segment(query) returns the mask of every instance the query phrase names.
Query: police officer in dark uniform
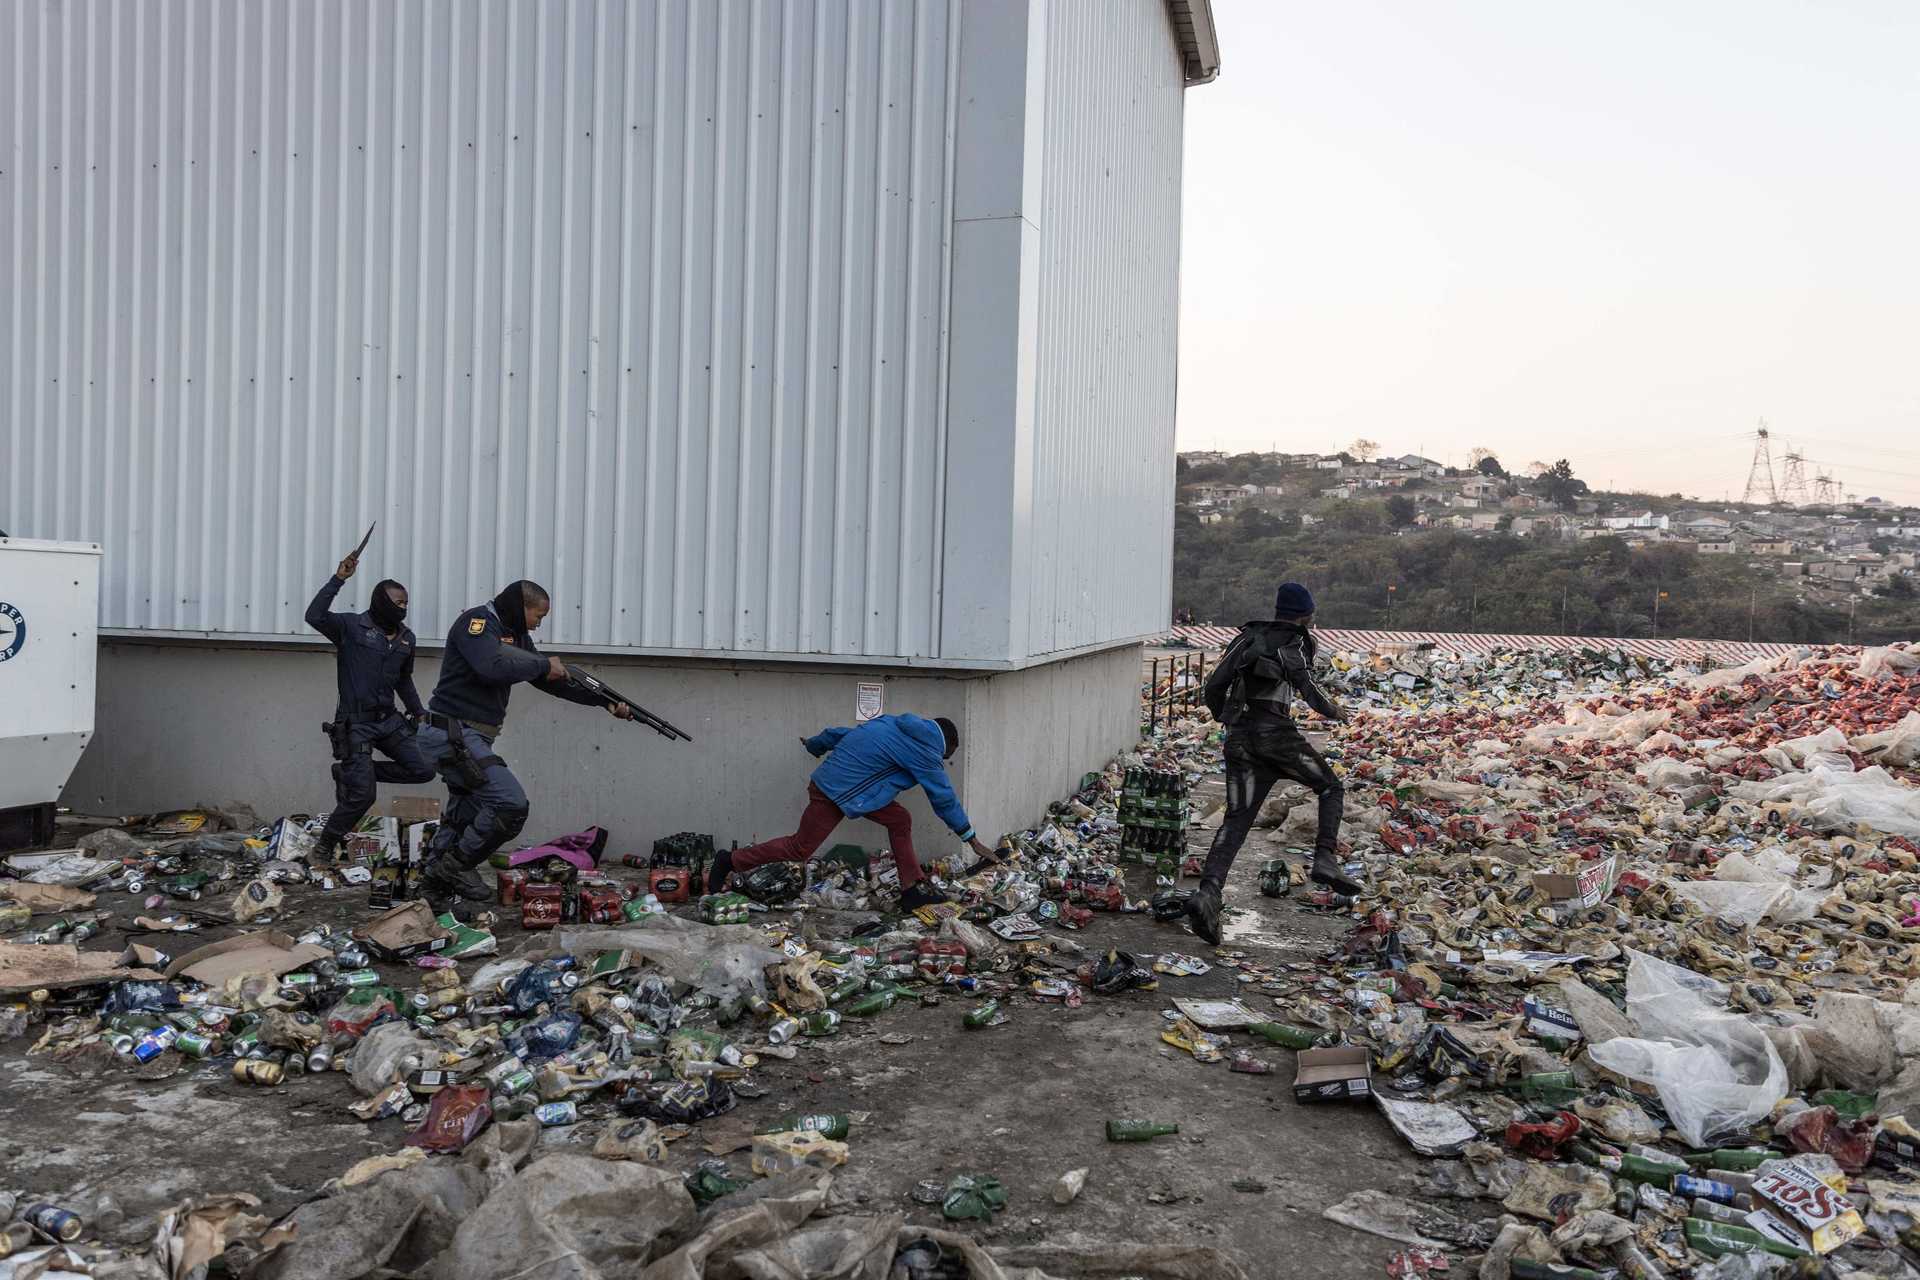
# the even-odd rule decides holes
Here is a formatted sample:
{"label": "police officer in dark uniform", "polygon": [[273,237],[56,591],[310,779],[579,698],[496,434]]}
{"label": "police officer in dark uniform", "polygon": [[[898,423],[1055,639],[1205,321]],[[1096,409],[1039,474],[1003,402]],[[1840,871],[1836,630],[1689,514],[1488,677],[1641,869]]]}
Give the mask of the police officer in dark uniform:
{"label": "police officer in dark uniform", "polygon": [[1311,878],[1343,894],[1358,895],[1362,887],[1343,874],[1336,852],[1345,790],[1327,762],[1297,729],[1289,708],[1296,693],[1319,715],[1335,721],[1349,717],[1316,686],[1311,673],[1317,646],[1310,630],[1315,605],[1304,585],[1290,581],[1278,587],[1274,620],[1247,622],[1206,681],[1202,695],[1215,719],[1229,727],[1224,746],[1227,795],[1226,813],[1208,852],[1199,889],[1188,899],[1187,910],[1193,932],[1215,946],[1220,942],[1221,897],[1227,874],[1272,786],[1282,778],[1308,786],[1318,797],[1318,824]]}
{"label": "police officer in dark uniform", "polygon": [[[476,871],[489,855],[519,834],[530,808],[523,787],[492,746],[503,725],[512,685],[526,681],[547,694],[584,705],[603,705],[598,698],[569,684],[560,659],[541,655],[530,636],[551,609],[548,592],[533,581],[521,580],[507,587],[489,603],[463,612],[450,628],[440,674],[418,742],[426,756],[447,783],[450,802],[430,848],[421,884],[435,909],[447,909],[455,900],[492,901],[495,892]],[[618,718],[632,719],[631,707],[623,702],[607,709]]]}
{"label": "police officer in dark uniform", "polygon": [[[412,722],[424,713],[413,680],[415,636],[404,624],[408,603],[406,587],[389,579],[375,585],[367,611],[358,614],[330,612],[328,608],[357,567],[357,555],[344,559],[309,604],[304,620],[337,646],[338,703],[328,731],[333,745],[337,805],[326,821],[312,861],[317,867],[331,864],[342,841],[373,806],[377,782],[418,784],[431,781],[434,775],[416,740]],[[403,718],[393,705],[397,691],[408,718]],[[389,758],[375,762],[375,748]]]}

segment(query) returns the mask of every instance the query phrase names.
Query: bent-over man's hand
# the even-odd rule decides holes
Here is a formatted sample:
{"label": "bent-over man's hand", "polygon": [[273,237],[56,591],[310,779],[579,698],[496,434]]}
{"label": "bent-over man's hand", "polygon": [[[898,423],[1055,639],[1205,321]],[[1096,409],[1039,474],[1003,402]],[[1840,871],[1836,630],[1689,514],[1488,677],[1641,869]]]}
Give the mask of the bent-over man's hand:
{"label": "bent-over man's hand", "polygon": [[633,720],[633,711],[629,704],[621,702],[607,707],[611,715],[623,720]]}
{"label": "bent-over man's hand", "polygon": [[548,656],[548,671],[545,678],[549,681],[565,681],[567,677],[566,667],[558,657]]}

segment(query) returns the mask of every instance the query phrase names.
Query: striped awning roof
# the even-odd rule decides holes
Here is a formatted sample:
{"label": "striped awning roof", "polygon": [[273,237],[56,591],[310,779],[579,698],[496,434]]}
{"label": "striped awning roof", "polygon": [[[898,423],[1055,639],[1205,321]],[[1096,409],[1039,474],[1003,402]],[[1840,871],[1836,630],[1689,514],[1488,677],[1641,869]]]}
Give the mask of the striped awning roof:
{"label": "striped awning roof", "polygon": [[[1722,664],[1741,664],[1757,658],[1777,656],[1805,647],[1791,644],[1688,639],[1610,638],[1578,636],[1479,634],[1416,631],[1314,629],[1323,652],[1361,652],[1394,651],[1428,647],[1452,653],[1487,653],[1503,650],[1579,651],[1584,650],[1618,650],[1641,656],[1688,662],[1706,658]],[[1223,648],[1238,633],[1238,628],[1217,626],[1183,626],[1174,628],[1163,638],[1205,648]]]}

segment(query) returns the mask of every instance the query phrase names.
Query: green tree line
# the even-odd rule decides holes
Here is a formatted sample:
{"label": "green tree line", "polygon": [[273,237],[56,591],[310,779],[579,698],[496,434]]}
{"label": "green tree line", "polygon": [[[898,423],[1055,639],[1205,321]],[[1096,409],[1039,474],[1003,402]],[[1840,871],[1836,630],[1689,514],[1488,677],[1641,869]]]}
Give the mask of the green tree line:
{"label": "green tree line", "polygon": [[1579,541],[1446,531],[1389,533],[1391,519],[1382,503],[1354,502],[1331,505],[1325,523],[1304,529],[1295,515],[1246,510],[1204,527],[1185,510],[1175,519],[1173,616],[1228,625],[1271,616],[1273,589],[1280,580],[1301,580],[1315,593],[1322,627],[1715,639],[1813,643],[1881,643],[1920,637],[1920,607],[1909,584],[1898,580],[1888,595],[1861,600],[1853,610],[1797,600],[1792,581],[1735,557],[1704,556],[1672,545],[1633,549],[1617,536]]}

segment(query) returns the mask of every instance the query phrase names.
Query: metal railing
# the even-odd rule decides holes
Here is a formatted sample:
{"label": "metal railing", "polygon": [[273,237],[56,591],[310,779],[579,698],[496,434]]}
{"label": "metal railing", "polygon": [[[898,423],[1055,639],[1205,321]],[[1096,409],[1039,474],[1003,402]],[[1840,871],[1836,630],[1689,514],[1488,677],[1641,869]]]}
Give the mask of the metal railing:
{"label": "metal railing", "polygon": [[1207,671],[1207,654],[1204,650],[1193,653],[1150,658],[1142,692],[1142,713],[1146,731],[1152,733],[1163,721],[1170,722],[1178,714],[1192,711],[1202,705],[1202,693]]}

